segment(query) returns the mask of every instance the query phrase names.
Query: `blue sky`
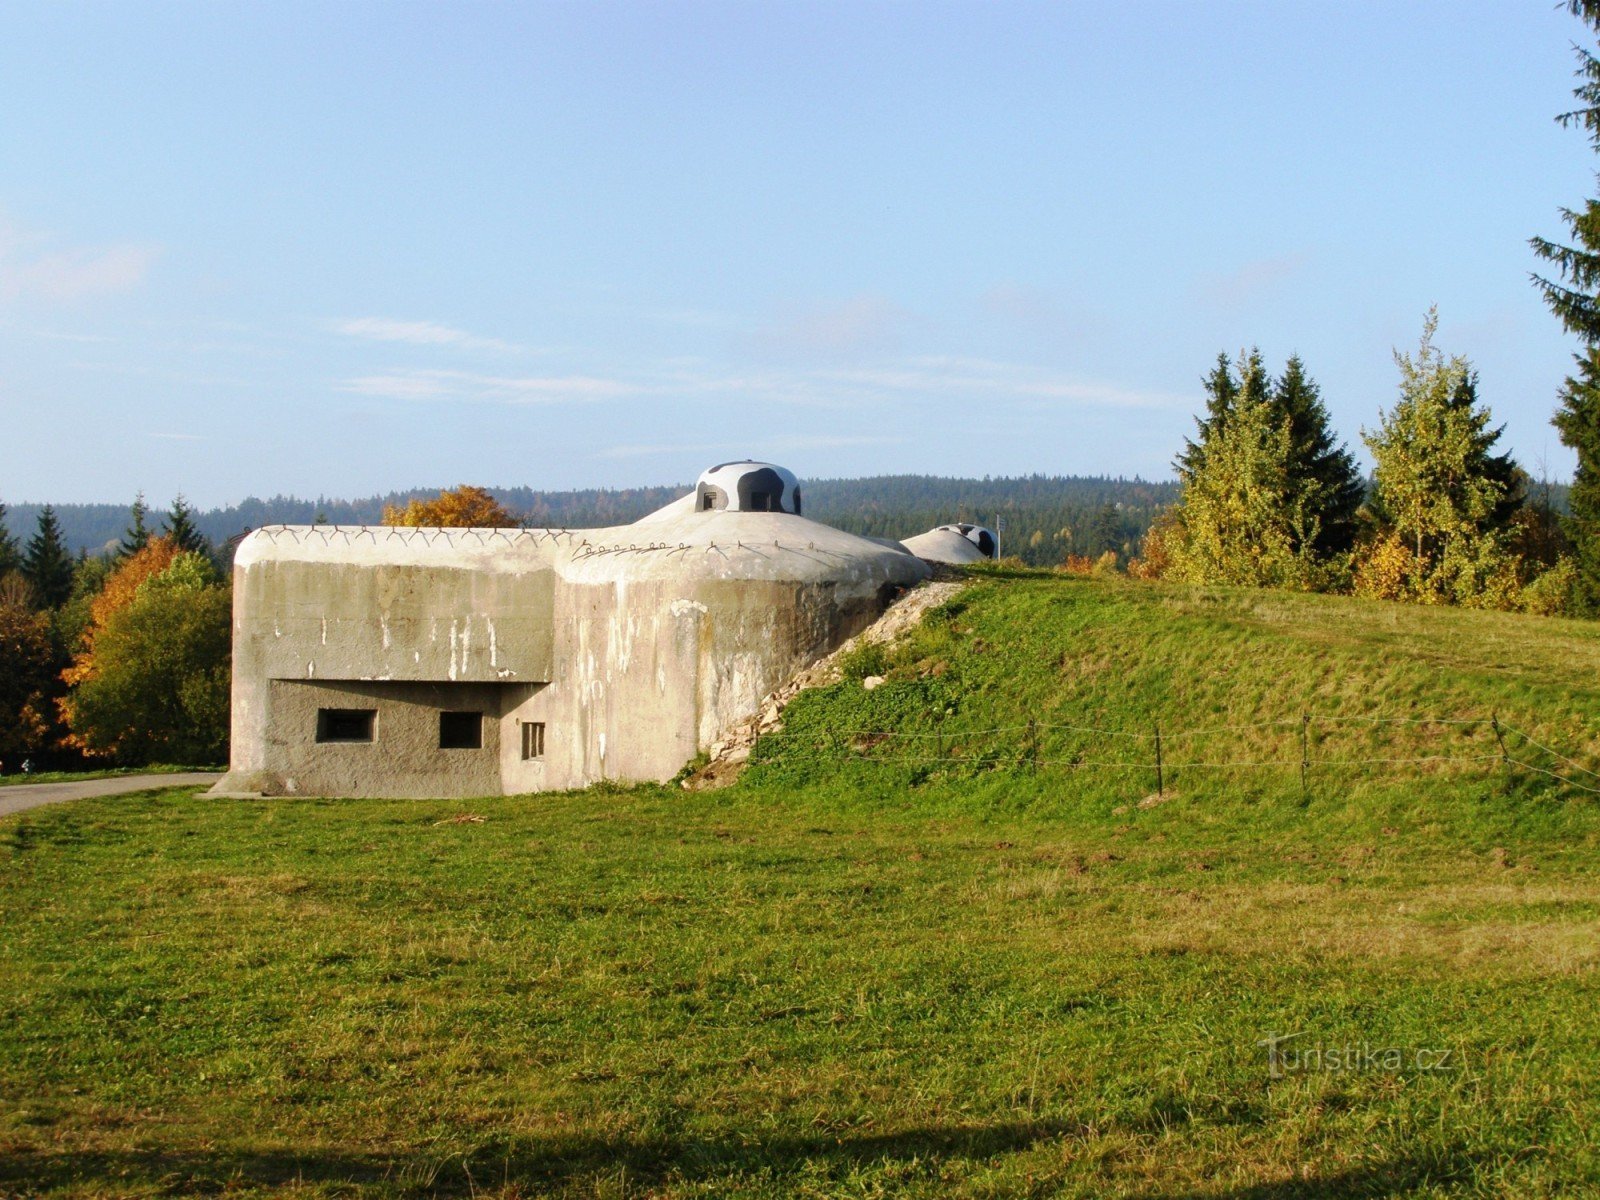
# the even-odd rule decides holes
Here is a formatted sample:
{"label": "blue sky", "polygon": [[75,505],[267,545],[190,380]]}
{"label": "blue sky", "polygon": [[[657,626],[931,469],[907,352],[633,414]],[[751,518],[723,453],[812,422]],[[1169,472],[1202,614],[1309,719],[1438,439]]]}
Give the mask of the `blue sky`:
{"label": "blue sky", "polygon": [[747,3],[4,4],[0,17],[0,502],[189,498],[203,506],[280,492],[342,496],[466,482],[551,488],[678,482],[727,457],[771,457],[803,475],[1105,473],[1167,477],[1216,353],[1257,343],[1275,368],[1298,351],[1352,446],[1394,396],[1393,347],[1414,345],[1428,305],[1440,306],[1440,346],[1471,358],[1507,441],[1530,470],[1566,478],[1572,461],[1547,424],[1573,348],[1528,283],[1530,234],[1560,235],[1558,209],[1592,195],[1598,159],[1551,118],[1569,102],[1577,22],[1547,3]]}

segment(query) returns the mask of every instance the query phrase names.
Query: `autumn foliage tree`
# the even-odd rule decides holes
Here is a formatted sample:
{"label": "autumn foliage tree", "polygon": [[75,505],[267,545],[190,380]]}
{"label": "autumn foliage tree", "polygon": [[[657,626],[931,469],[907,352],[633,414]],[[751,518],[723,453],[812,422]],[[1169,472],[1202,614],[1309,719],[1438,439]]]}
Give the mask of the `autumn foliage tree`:
{"label": "autumn foliage tree", "polygon": [[469,485],[462,485],[454,490],[443,490],[435,500],[412,499],[403,510],[396,505],[385,505],[381,524],[393,526],[436,527],[517,528],[522,523],[485,489]]}
{"label": "autumn foliage tree", "polygon": [[88,754],[129,763],[219,761],[225,754],[228,725],[229,662],[231,647],[231,596],[203,554],[180,551],[170,538],[158,537],[127,559],[111,576],[93,604],[85,644],[63,676],[71,688],[60,706],[70,730],[69,744]]}

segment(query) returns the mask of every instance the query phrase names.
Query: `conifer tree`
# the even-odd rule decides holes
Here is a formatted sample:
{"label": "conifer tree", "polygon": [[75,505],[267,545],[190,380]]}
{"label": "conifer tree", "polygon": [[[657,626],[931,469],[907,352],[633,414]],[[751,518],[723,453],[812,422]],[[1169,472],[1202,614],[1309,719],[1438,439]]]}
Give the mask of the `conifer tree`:
{"label": "conifer tree", "polygon": [[1287,486],[1291,505],[1316,518],[1317,532],[1311,550],[1314,557],[1325,558],[1350,551],[1354,545],[1357,514],[1366,490],[1353,456],[1336,440],[1318,387],[1306,372],[1299,355],[1292,355],[1272,388],[1271,403],[1275,418],[1288,426]]}
{"label": "conifer tree", "polygon": [[1264,399],[1269,389],[1269,382],[1259,349],[1252,348],[1249,352],[1240,351],[1238,373],[1225,351],[1219,354],[1215,366],[1202,380],[1207,396],[1205,416],[1196,418],[1198,436],[1195,440],[1186,439],[1185,447],[1177,456],[1175,467],[1180,478],[1186,479],[1201,468],[1208,443],[1223,433],[1231,416],[1238,407]]}
{"label": "conifer tree", "polygon": [[[1494,522],[1505,495],[1500,459],[1489,453],[1500,432],[1489,428],[1489,409],[1477,406],[1470,363],[1462,356],[1445,357],[1433,344],[1438,312],[1430,309],[1416,356],[1396,351],[1395,360],[1401,376],[1400,397],[1393,408],[1382,415],[1379,428],[1362,435],[1376,463],[1374,509],[1386,523],[1396,552],[1405,554],[1403,595],[1426,602],[1482,604],[1489,589],[1513,566],[1504,550],[1503,528]],[[1357,591],[1365,589],[1358,571]],[[1469,394],[1475,403],[1461,402]]]}
{"label": "conifer tree", "polygon": [[[1569,497],[1570,515],[1566,528],[1576,559],[1575,606],[1590,615],[1600,612],[1600,199],[1588,198],[1581,210],[1561,209],[1571,240],[1569,245],[1538,237],[1530,240],[1535,253],[1553,267],[1557,279],[1532,276],[1546,302],[1568,331],[1583,343],[1583,351],[1573,357],[1577,370],[1564,381],[1554,422],[1562,442],[1576,452],[1577,462]],[[1560,125],[1582,129],[1594,150],[1600,153],[1600,56],[1576,44],[1578,86],[1572,90],[1579,107],[1556,117]],[[1600,0],[1568,0],[1568,11],[1600,35]]]}
{"label": "conifer tree", "polygon": [[[1276,504],[1276,514],[1257,512],[1250,525],[1260,529],[1262,520],[1286,532],[1287,559],[1255,573],[1303,583],[1311,578],[1308,564],[1348,552],[1354,543],[1357,513],[1365,491],[1353,458],[1335,438],[1320,393],[1298,356],[1292,356],[1278,380],[1270,378],[1258,349],[1240,353],[1238,372],[1224,353],[1204,380],[1208,410],[1197,421],[1199,439],[1188,441],[1174,464],[1186,490],[1181,519],[1185,527],[1202,520],[1201,509],[1188,500],[1220,482],[1210,470],[1210,457],[1219,447],[1228,446],[1232,472],[1246,470],[1251,478],[1252,505]],[[1247,450],[1231,441],[1233,422],[1248,411],[1257,427],[1246,436],[1257,444]],[[1269,489],[1261,485],[1269,472],[1259,457],[1270,450],[1282,453],[1282,459],[1271,471],[1276,480]],[[1241,525],[1232,531],[1203,535],[1235,539],[1247,537]],[[1238,582],[1251,573],[1228,569],[1226,576]],[[1210,506],[1208,513],[1227,511]],[[1221,561],[1210,555],[1202,561]]]}
{"label": "conifer tree", "polygon": [[23,573],[32,585],[41,605],[50,609],[58,608],[70,598],[74,571],[73,560],[63,541],[59,525],[52,506],[46,504],[39,512],[37,532],[27,542],[22,565]]}
{"label": "conifer tree", "polygon": [[21,557],[16,540],[6,523],[7,507],[0,502],[0,577],[20,567]]}
{"label": "conifer tree", "polygon": [[132,522],[125,532],[116,552],[117,561],[122,561],[142,550],[149,540],[151,535],[146,523],[148,511],[142,490],[136,496],[130,510]]}
{"label": "conifer tree", "polygon": [[1169,576],[1188,582],[1312,588],[1320,580],[1308,551],[1315,538],[1315,517],[1297,508],[1291,496],[1288,476],[1289,440],[1287,424],[1279,420],[1269,399],[1240,399],[1229,412],[1226,422],[1207,439],[1199,467],[1184,478],[1183,498],[1177,510],[1178,527],[1170,544]]}
{"label": "conifer tree", "polygon": [[[1527,503],[1527,477],[1509,452],[1497,455],[1491,454],[1489,449],[1504,434],[1504,424],[1491,431],[1485,429],[1483,439],[1472,447],[1472,458],[1467,464],[1469,469],[1495,482],[1500,487],[1500,498],[1486,520],[1487,527],[1499,530],[1508,528],[1521,508]],[[1475,412],[1479,406],[1477,370],[1469,369],[1464,373],[1447,401],[1449,407],[1458,411]]]}
{"label": "conifer tree", "polygon": [[193,523],[193,512],[181,493],[173,501],[171,512],[165,522],[165,534],[180,551],[197,553],[208,556],[212,553],[209,543]]}

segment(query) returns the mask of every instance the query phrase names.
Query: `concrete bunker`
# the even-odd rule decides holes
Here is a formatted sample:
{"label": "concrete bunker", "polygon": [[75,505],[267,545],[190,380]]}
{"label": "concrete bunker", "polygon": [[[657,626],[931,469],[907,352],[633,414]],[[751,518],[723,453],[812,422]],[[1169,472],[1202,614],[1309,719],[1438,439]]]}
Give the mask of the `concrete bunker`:
{"label": "concrete bunker", "polygon": [[[592,530],[272,526],[250,533],[236,554],[232,761],[218,793],[424,797],[519,793],[581,786],[602,780],[666,780],[788,678],[873,622],[895,596],[929,576],[929,565],[902,546],[858,537],[804,518],[797,477],[772,463],[722,463],[703,473],[692,492],[632,525]],[[952,535],[975,556],[979,547],[965,536]]]}

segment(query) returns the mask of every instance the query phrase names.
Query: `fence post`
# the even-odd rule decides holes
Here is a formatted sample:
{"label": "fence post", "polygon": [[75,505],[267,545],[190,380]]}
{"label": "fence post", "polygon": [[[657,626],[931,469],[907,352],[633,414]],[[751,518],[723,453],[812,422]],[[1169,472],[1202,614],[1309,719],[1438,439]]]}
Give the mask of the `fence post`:
{"label": "fence post", "polygon": [[943,729],[946,712],[941,708],[936,716],[936,746],[938,759],[942,761],[945,756],[945,747]]}
{"label": "fence post", "polygon": [[1311,719],[1310,711],[1306,710],[1303,714],[1300,732],[1301,760],[1300,765],[1300,773],[1303,804],[1309,801],[1308,779],[1309,757],[1309,726]]}
{"label": "fence post", "polygon": [[1505,794],[1509,794],[1512,786],[1512,768],[1501,725],[1498,720],[1498,715],[1495,711],[1491,716],[1491,725],[1499,747],[1501,758],[1505,773],[1503,788]]}
{"label": "fence post", "polygon": [[1155,761],[1157,780],[1157,798],[1164,796],[1164,783],[1161,734],[1159,722],[1155,721],[1154,726]]}

